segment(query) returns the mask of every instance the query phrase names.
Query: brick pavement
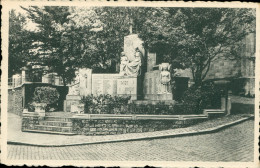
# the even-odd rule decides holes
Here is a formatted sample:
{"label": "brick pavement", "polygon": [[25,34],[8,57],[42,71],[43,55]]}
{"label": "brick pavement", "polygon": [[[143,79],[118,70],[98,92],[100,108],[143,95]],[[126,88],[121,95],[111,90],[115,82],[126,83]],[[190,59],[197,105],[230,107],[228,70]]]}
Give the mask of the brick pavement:
{"label": "brick pavement", "polygon": [[106,142],[124,141],[141,139],[158,138],[162,137],[173,136],[192,133],[196,133],[199,131],[203,131],[209,129],[214,129],[219,126],[225,124],[239,120],[249,118],[242,115],[237,115],[227,116],[210,120],[185,128],[181,128],[169,130],[159,131],[154,132],[136,133],[116,135],[96,136],[75,135],[75,136],[56,135],[46,134],[35,133],[21,132],[21,119],[17,116],[13,114],[9,113],[8,116],[8,142],[11,143],[25,144],[45,146],[59,146],[85,144],[101,143]]}
{"label": "brick pavement", "polygon": [[234,161],[249,162],[253,161],[254,137],[254,123],[251,119],[242,123],[223,130],[216,133],[173,138],[157,139],[136,141],[111,143],[100,144],[84,145],[61,147],[41,147],[17,145],[8,145],[8,154],[7,159],[14,160],[20,159],[27,160],[94,160],[135,161],[144,161],[142,160],[151,161],[193,161]]}

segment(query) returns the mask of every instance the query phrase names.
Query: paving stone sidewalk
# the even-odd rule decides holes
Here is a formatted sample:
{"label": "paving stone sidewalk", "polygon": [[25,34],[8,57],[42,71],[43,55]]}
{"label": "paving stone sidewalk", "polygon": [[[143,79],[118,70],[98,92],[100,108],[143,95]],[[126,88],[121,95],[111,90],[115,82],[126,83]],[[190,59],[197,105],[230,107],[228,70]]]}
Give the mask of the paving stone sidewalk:
{"label": "paving stone sidewalk", "polygon": [[158,138],[193,135],[198,134],[214,132],[218,130],[249,119],[254,117],[251,115],[242,115],[244,114],[236,115],[232,115],[219,118],[212,119],[189,127],[161,131],[140,133],[134,133],[117,135],[95,136],[76,135],[72,136],[60,135],[45,134],[24,132],[21,131],[21,118],[14,114],[8,112],[8,138],[7,140],[9,144],[18,144],[38,146],[67,146],[89,144],[93,144],[113,142],[140,140]]}

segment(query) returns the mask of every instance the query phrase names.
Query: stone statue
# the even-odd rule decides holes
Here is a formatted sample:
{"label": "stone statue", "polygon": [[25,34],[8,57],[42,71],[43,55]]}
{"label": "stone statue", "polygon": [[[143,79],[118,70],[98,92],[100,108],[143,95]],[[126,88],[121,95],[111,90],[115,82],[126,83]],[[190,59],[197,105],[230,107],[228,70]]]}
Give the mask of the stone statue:
{"label": "stone statue", "polygon": [[135,58],[134,60],[130,62],[127,57],[126,57],[124,52],[121,53],[121,59],[120,70],[120,74],[126,76],[135,76],[135,77],[140,75],[141,74],[141,70],[140,68],[142,64],[142,55],[141,51],[137,48],[135,50]]}
{"label": "stone statue", "polygon": [[171,75],[169,71],[170,71],[170,67],[172,66],[168,63],[163,63],[159,65],[159,70],[161,71],[160,76],[162,87],[162,92],[165,93],[170,93],[170,87]]}
{"label": "stone statue", "polygon": [[140,50],[138,49],[140,48],[136,48],[135,51],[135,59],[132,61],[128,63],[127,68],[127,75],[130,76],[139,76],[141,73],[142,58],[142,54]]}
{"label": "stone statue", "polygon": [[126,57],[124,52],[122,52],[121,55],[120,71],[120,75],[125,76],[123,75],[127,75],[127,71],[126,73],[128,62],[129,64],[128,58]]}
{"label": "stone statue", "polygon": [[73,83],[72,81],[71,85],[69,85],[69,91],[68,95],[79,95],[80,94],[79,90],[80,80],[79,71],[75,71],[76,78],[75,76]]}

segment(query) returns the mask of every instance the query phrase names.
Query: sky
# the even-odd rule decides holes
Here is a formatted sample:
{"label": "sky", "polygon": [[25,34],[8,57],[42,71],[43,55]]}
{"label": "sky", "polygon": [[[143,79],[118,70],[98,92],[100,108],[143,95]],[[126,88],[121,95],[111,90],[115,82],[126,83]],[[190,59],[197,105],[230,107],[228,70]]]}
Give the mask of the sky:
{"label": "sky", "polygon": [[[33,23],[28,17],[26,21],[25,29],[32,31],[36,31],[37,29],[37,25],[34,23]],[[23,15],[28,16],[26,11],[24,10],[19,6],[12,6],[11,9],[14,9],[17,13],[21,13]]]}

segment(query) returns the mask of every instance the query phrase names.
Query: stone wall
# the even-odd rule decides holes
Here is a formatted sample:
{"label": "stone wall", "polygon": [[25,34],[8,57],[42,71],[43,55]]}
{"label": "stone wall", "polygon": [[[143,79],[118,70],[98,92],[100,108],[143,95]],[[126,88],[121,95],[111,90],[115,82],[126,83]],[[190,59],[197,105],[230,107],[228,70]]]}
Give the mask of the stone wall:
{"label": "stone wall", "polygon": [[51,116],[39,117],[38,113],[29,112],[27,113],[23,113],[22,126],[22,131],[32,131],[37,132],[48,131],[44,133],[64,133],[67,135],[105,135],[107,135],[133,133],[150,132],[178,128],[185,127],[204,121],[208,119],[222,116],[226,114],[225,110],[217,109],[208,109],[204,110],[203,114],[197,115],[133,115],[111,114],[78,114],[71,117],[66,117]]}
{"label": "stone wall", "polygon": [[[240,54],[241,58],[233,58],[233,60],[231,55],[229,59],[227,56],[223,57],[221,56],[212,62],[209,70],[205,79],[215,80],[218,79],[234,79],[232,80],[231,81],[231,85],[230,89],[234,95],[245,95],[243,96],[249,95],[253,96],[255,93],[255,54],[256,50],[255,49],[256,43],[255,34],[250,34],[244,38],[241,42],[241,52]],[[176,72],[179,76],[184,77],[189,77],[191,82],[192,80],[192,75],[190,69],[185,69],[187,70],[176,70]]]}
{"label": "stone wall", "polygon": [[212,62],[206,78],[207,79],[214,79],[227,78],[239,76],[240,72],[240,66],[241,68],[240,61],[236,60],[232,60],[227,58],[223,58],[221,57]]}
{"label": "stone wall", "polygon": [[40,120],[39,116],[23,116],[22,119],[22,129],[21,127],[22,131],[23,131],[27,129],[31,130],[35,129],[36,125],[40,124],[39,123],[39,119]]}
{"label": "stone wall", "polygon": [[73,127],[72,131],[77,134],[86,135],[109,135],[120,134],[133,133],[150,132],[164,130],[177,128],[186,127],[186,126],[200,122],[205,119],[187,120],[136,120],[104,119],[92,119],[94,120],[86,119],[74,119],[72,120],[73,124]]}
{"label": "stone wall", "polygon": [[13,113],[20,116],[22,115],[23,107],[23,91],[22,87],[18,87],[14,89],[8,89],[8,112]]}

